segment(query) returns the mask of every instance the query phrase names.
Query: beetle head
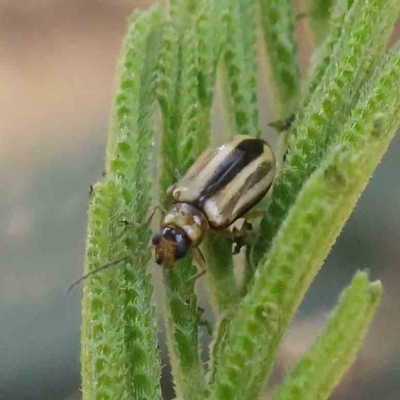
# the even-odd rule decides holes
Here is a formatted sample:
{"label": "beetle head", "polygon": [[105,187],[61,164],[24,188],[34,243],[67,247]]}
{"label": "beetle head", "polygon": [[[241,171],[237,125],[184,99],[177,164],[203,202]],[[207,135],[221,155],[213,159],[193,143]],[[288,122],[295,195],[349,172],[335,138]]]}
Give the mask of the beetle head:
{"label": "beetle head", "polygon": [[170,226],[166,226],[153,236],[152,243],[155,248],[155,259],[158,264],[168,268],[172,267],[175,261],[184,257],[187,253],[191,245],[190,240],[186,234]]}

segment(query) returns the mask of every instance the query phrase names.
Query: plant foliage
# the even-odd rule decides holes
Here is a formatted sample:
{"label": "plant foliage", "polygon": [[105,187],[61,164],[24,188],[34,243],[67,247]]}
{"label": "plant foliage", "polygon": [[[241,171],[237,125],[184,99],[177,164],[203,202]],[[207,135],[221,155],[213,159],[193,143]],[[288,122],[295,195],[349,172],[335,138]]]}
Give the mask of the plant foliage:
{"label": "plant foliage", "polygon": [[[203,350],[199,336],[204,323],[191,277],[197,272],[191,254],[165,273],[165,319],[168,348],[177,400],[257,400],[274,364],[277,349],[293,316],[390,143],[400,122],[400,48],[396,46],[384,53],[400,8],[399,0],[368,0],[306,1],[304,15],[317,45],[304,83],[300,78],[295,37],[296,18],[292,2],[285,0],[170,0],[167,9],[156,6],[130,17],[117,69],[116,90],[107,147],[104,179],[94,186],[89,211],[85,272],[90,272],[107,263],[120,260],[119,266],[91,276],[84,286],[82,333],[82,387],[84,399],[104,399],[161,400],[161,370],[152,282],[147,267],[151,258],[149,217],[152,203],[159,203],[166,209],[171,203],[165,190],[180,177],[212,140],[212,109],[216,93],[223,92],[225,113],[231,129],[230,134],[262,135],[258,117],[262,111],[258,101],[259,58],[266,57],[269,83],[278,119],[296,116],[287,133],[284,162],[280,166],[268,204],[261,204],[266,212],[255,232],[255,239],[247,244],[245,255],[233,256],[231,240],[211,233],[203,244],[209,270],[205,280],[215,319],[207,364],[202,359]],[[297,363],[273,394],[274,400],[326,400],[342,375],[354,359],[381,297],[380,282],[370,283],[366,273],[358,272],[349,287],[344,291],[323,332],[312,347]],[[235,272],[235,265],[244,270],[243,277]],[[154,167],[158,167],[157,180],[153,179]]]}

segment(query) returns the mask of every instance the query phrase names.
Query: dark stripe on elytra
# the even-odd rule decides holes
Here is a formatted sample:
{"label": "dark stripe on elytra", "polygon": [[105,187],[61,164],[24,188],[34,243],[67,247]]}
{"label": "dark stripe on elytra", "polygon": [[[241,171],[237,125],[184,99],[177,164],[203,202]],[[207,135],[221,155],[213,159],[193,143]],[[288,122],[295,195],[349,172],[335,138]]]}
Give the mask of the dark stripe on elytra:
{"label": "dark stripe on elytra", "polygon": [[[246,204],[240,209],[239,209],[235,220],[236,220],[242,217],[258,203],[260,202],[262,198],[266,195],[270,188],[273,182],[273,180],[271,180],[270,184],[262,191],[261,191],[259,195],[253,198],[253,201],[250,202]],[[233,220],[231,223],[234,222]]]}
{"label": "dark stripe on elytra", "polygon": [[[239,191],[234,194],[229,201],[222,210],[221,213],[232,213],[235,206],[241,196],[247,191],[260,182],[271,170],[272,166],[272,162],[263,162],[246,180],[244,184]],[[259,196],[255,196],[255,201],[250,202],[249,204],[244,206],[243,209],[238,212],[236,219],[240,218],[240,217],[257,203],[258,203],[268,190],[270,185],[266,188],[260,192]],[[230,221],[229,225],[230,224],[235,221]]]}
{"label": "dark stripe on elytra", "polygon": [[239,172],[243,170],[246,166],[259,157],[264,151],[265,142],[261,139],[255,139],[246,139],[241,141],[228,155],[220,164],[209,180],[209,181],[204,184],[204,188],[200,194],[198,199],[196,202],[200,208],[202,207],[207,199],[211,197],[216,193],[221,190],[233,180]]}

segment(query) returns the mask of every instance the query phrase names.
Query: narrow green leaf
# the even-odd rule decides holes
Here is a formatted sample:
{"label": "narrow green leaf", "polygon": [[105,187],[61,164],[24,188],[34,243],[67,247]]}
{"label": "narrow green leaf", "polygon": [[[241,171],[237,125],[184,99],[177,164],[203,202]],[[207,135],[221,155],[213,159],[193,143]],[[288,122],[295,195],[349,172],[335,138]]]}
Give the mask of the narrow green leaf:
{"label": "narrow green leaf", "polygon": [[[82,315],[82,348],[81,352],[82,374],[82,390],[84,399],[90,399],[99,396],[114,395],[122,398],[126,392],[125,371],[125,346],[121,346],[123,331],[120,326],[114,324],[117,314],[115,303],[111,302],[112,294],[117,287],[116,278],[120,277],[121,269],[112,269],[101,274],[95,275],[86,284],[84,288]],[[107,182],[94,185],[92,203],[89,211],[88,234],[86,249],[86,255],[85,272],[100,266],[109,261],[118,259],[125,255],[127,250],[125,244],[123,226],[117,222],[123,216],[117,211],[123,207],[120,201],[121,188],[117,183]],[[113,239],[113,246],[108,245],[111,235]],[[146,328],[144,326],[140,326],[141,331]]]}
{"label": "narrow green leaf", "polygon": [[199,73],[198,42],[194,29],[186,32],[182,38],[182,74],[181,99],[181,115],[182,117],[181,126],[177,134],[180,138],[179,149],[179,171],[183,173],[190,167],[197,158],[200,153],[208,147],[210,135],[210,105],[203,106],[200,98],[198,77]]}
{"label": "narrow green leaf", "polygon": [[194,32],[195,16],[193,15],[187,18],[185,25],[181,25],[174,21],[168,23],[165,28],[164,41],[159,63],[159,73],[158,96],[162,111],[163,121],[163,136],[161,146],[162,161],[160,169],[160,188],[162,201],[165,208],[170,204],[164,194],[167,188],[186,172],[187,168],[191,165],[200,153],[208,146],[210,133],[210,103],[203,105],[200,98],[198,79],[200,69],[198,53],[199,49],[198,40]]}
{"label": "narrow green leaf", "polygon": [[[107,171],[106,182],[95,185],[93,201],[89,211],[87,250],[85,273],[108,263],[129,255],[129,261],[125,261],[122,265],[92,276],[86,283],[84,291],[82,327],[82,377],[84,398],[162,399],[159,385],[160,373],[157,345],[157,327],[154,307],[151,302],[152,290],[151,280],[146,269],[150,256],[148,242],[151,234],[145,222],[151,201],[150,190],[151,186],[149,154],[153,134],[152,127],[154,121],[156,68],[161,40],[161,29],[162,15],[159,8],[155,7],[131,19],[120,57],[116,92],[113,108],[113,116],[107,149],[106,166]],[[124,223],[124,219],[131,222],[127,227]]]}
{"label": "narrow green leaf", "polygon": [[232,244],[231,240],[210,232],[204,243],[205,252],[208,270],[206,278],[208,282],[208,286],[210,299],[215,315],[218,316],[227,312],[231,309],[236,307],[239,300],[239,288],[234,274],[232,252]]}
{"label": "narrow green leaf", "polygon": [[210,345],[209,368],[207,377],[209,382],[213,381],[218,364],[219,355],[224,345],[230,325],[230,321],[238,305],[240,298],[240,289],[234,273],[234,267],[232,251],[232,242],[227,238],[210,233],[205,239],[203,247],[207,263],[207,273],[205,278],[207,283],[207,290],[214,315],[215,323],[213,331],[213,338]]}
{"label": "narrow green leaf", "polygon": [[209,369],[207,375],[207,380],[209,385],[213,384],[215,380],[216,373],[219,367],[220,356],[225,345],[228,334],[231,324],[231,320],[233,316],[235,311],[234,309],[229,309],[231,310],[227,311],[218,318],[215,323],[215,327],[213,333],[213,337],[212,341],[210,345],[210,352]]}
{"label": "narrow green leaf", "polygon": [[167,288],[167,296],[166,313],[165,317],[168,348],[173,375],[176,395],[178,399],[204,399],[206,390],[204,372],[200,355],[198,334],[199,332],[199,311],[197,303],[197,297],[194,290],[194,282],[190,282],[190,278],[196,274],[196,269],[193,265],[191,256],[186,258],[177,262],[171,270],[167,272],[166,276]]}
{"label": "narrow green leaf", "polygon": [[210,108],[212,104],[217,70],[217,65],[222,51],[227,39],[227,28],[226,17],[228,13],[226,2],[230,0],[221,0],[217,1],[211,0],[203,0],[201,3],[199,13],[197,17],[195,29],[198,42],[199,72],[199,96],[202,103],[206,108]]}
{"label": "narrow green leaf", "polygon": [[303,108],[308,104],[315,89],[320,83],[331,61],[331,57],[333,56],[333,51],[341,35],[345,19],[355,0],[337,0],[332,9],[331,16],[329,23],[329,30],[327,38],[321,46],[316,49],[311,60],[309,83],[307,92],[302,105]]}
{"label": "narrow green leaf", "polygon": [[294,10],[292,4],[292,0],[260,0],[261,19],[264,37],[264,41],[268,57],[271,87],[275,105],[277,117],[282,120],[286,119],[297,111],[301,87],[299,67],[297,61],[297,45],[295,40],[294,27]]}
{"label": "narrow green leaf", "polygon": [[277,389],[273,395],[273,400],[323,400],[327,399],[343,374],[353,361],[369,326],[382,295],[382,287],[380,282],[369,283],[367,274],[360,272],[355,275],[350,286],[342,294],[338,304],[329,319],[328,325],[325,330],[308,352],[301,358],[290,372],[284,382]]}
{"label": "narrow green leaf", "polygon": [[331,147],[327,157],[306,182],[275,238],[267,259],[262,262],[255,276],[253,284],[234,315],[226,344],[221,354],[212,397],[219,400],[228,399],[255,399],[272,366],[276,350],[293,315],[308,288],[349,216],[372,173],[380,161],[400,122],[400,94],[395,85],[400,79],[400,50],[395,49],[365,88],[358,104],[336,143]]}
{"label": "narrow green leaf", "polygon": [[224,72],[228,85],[229,93],[227,95],[231,100],[226,105],[232,107],[229,111],[233,124],[234,131],[232,134],[250,135],[259,136],[258,116],[257,75],[256,32],[256,5],[254,0],[233,0],[227,5],[229,12],[225,14],[224,19],[227,29],[227,41],[224,54]]}
{"label": "narrow green leaf", "polygon": [[346,18],[338,41],[335,46],[330,62],[323,77],[314,92],[308,104],[298,115],[289,136],[289,149],[286,161],[282,167],[274,184],[271,201],[267,216],[263,219],[261,224],[262,238],[254,248],[254,263],[257,264],[270,245],[273,238],[295,200],[303,184],[319,164],[327,149],[341,130],[345,121],[353,108],[360,95],[360,88],[372,72],[372,67],[381,55],[381,50],[386,44],[400,9],[400,3],[396,0],[355,0]]}

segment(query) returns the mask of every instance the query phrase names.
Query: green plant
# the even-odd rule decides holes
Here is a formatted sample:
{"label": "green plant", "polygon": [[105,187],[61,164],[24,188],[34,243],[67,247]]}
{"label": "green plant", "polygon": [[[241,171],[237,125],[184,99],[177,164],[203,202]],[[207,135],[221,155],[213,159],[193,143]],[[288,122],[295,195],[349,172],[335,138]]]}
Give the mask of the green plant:
{"label": "green plant", "polygon": [[[295,113],[296,118],[282,142],[281,153],[287,152],[273,187],[266,214],[257,228],[258,239],[248,246],[241,262],[245,272],[242,281],[235,277],[231,242],[211,233],[203,244],[209,270],[205,279],[216,321],[208,366],[203,365],[200,355],[199,330],[203,323],[191,277],[196,271],[190,255],[166,272],[165,318],[168,346],[177,399],[253,400],[257,398],[272,368],[277,348],[289,323],[376,167],[382,158],[400,122],[400,47],[395,47],[385,56],[385,48],[400,7],[398,0],[337,0],[330,11],[321,6],[332,3],[308,0],[306,16],[319,48],[315,52],[305,88],[302,93],[294,36],[295,17],[291,2],[284,0],[171,0],[167,12],[158,6],[136,14],[130,19],[118,66],[117,85],[107,148],[105,178],[95,185],[90,207],[85,272],[122,258],[120,265],[91,276],[84,286],[82,333],[82,385],[84,399],[161,399],[160,374],[155,308],[151,301],[152,285],[147,266],[152,254],[148,245],[151,234],[148,221],[152,200],[167,207],[171,204],[164,192],[210,143],[210,126],[215,88],[223,92],[225,115],[231,134],[260,135],[257,79],[258,51],[265,42],[272,91],[278,117],[286,118]],[[325,330],[311,349],[301,359],[274,393],[274,399],[326,399],[354,357],[381,297],[380,282],[370,283],[366,273],[359,272],[342,295]],[[158,185],[152,185],[152,170],[158,165]],[[159,146],[152,146],[160,131]],[[158,188],[158,200],[153,194]]]}

